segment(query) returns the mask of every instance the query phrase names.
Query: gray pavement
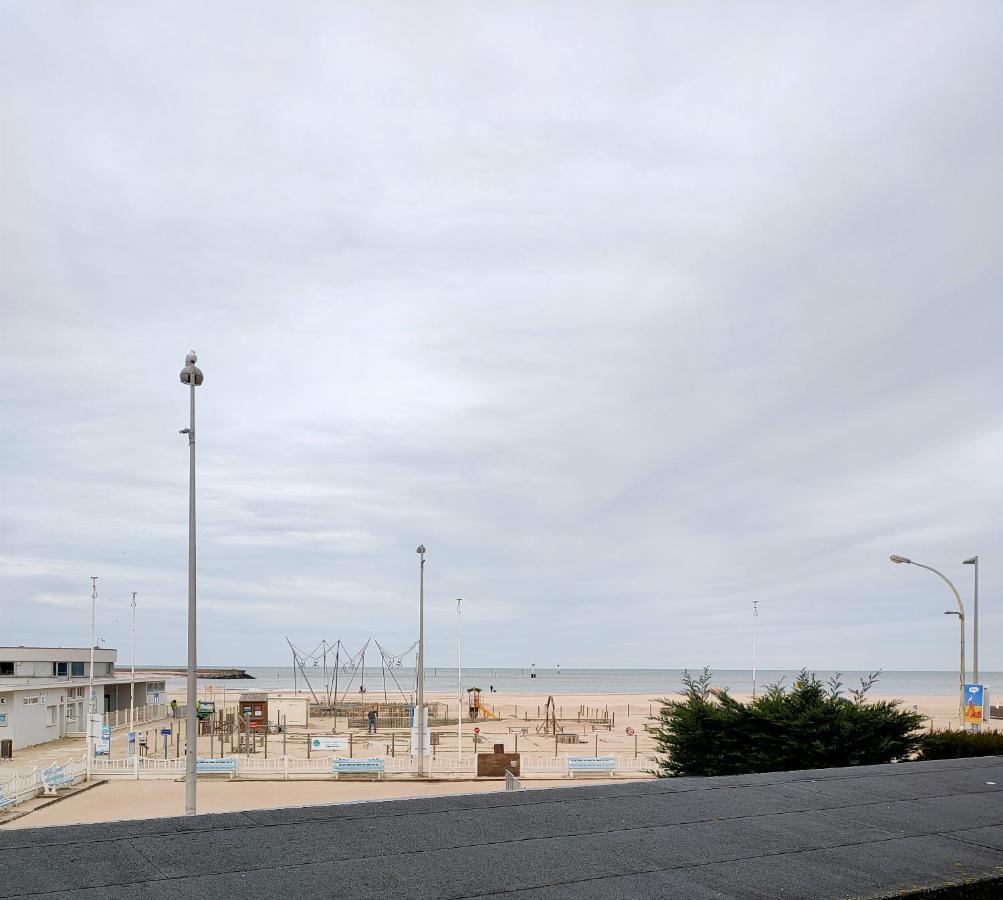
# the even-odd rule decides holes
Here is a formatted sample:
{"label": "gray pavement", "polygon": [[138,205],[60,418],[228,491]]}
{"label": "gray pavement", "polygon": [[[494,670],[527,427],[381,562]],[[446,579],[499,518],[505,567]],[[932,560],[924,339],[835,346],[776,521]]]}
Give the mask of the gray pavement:
{"label": "gray pavement", "polygon": [[688,778],[559,789],[255,811],[206,816],[0,832],[0,897],[161,898],[430,898],[509,897],[515,900],[663,897],[698,898],[830,898],[898,896],[904,890],[970,883],[962,897],[1003,897],[1003,859],[1003,757],[718,778]]}

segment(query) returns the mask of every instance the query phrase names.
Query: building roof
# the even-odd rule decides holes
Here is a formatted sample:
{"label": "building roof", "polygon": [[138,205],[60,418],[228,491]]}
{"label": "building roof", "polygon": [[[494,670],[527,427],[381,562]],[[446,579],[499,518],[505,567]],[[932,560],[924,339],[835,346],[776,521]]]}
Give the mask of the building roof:
{"label": "building roof", "polygon": [[62,897],[169,897],[173,900],[221,896],[385,898],[392,897],[510,897],[514,900],[608,900],[643,897],[733,898],[898,896],[903,891],[985,880],[965,897],[999,896],[1003,888],[1003,757],[716,778],[684,778],[557,789],[264,810],[195,817],[0,831],[0,870],[7,895],[53,894]]}

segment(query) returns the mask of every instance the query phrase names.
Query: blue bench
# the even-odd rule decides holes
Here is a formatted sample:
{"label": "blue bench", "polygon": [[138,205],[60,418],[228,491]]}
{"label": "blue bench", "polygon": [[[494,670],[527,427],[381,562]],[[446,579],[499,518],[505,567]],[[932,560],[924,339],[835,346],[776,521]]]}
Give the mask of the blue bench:
{"label": "blue bench", "polygon": [[331,772],[337,778],[342,774],[377,774],[381,779],[385,770],[383,757],[371,757],[369,758],[333,758],[331,764]]}
{"label": "blue bench", "polygon": [[4,797],[2,789],[0,789],[0,811],[6,810],[16,804],[16,798],[10,797]]}
{"label": "blue bench", "polygon": [[615,756],[597,756],[593,757],[569,756],[567,761],[569,776],[573,778],[576,773],[606,773],[612,776],[615,766]]}
{"label": "blue bench", "polygon": [[47,796],[55,796],[58,788],[61,787],[71,785],[75,778],[66,774],[62,765],[54,764],[42,772],[42,778],[44,786],[44,794]]}
{"label": "blue bench", "polygon": [[228,757],[224,758],[197,758],[196,765],[196,774],[229,774],[231,778],[236,776],[238,768],[238,762],[236,757]]}

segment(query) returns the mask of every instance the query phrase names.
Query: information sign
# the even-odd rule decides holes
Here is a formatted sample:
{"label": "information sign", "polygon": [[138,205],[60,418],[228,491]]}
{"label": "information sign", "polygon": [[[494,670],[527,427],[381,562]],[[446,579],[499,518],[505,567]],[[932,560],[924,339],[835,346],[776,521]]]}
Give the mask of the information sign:
{"label": "information sign", "polygon": [[966,684],[964,692],[964,724],[982,724],[985,720],[985,713],[987,708],[986,697],[988,692],[986,686],[982,684]]}
{"label": "information sign", "polygon": [[349,746],[349,740],[345,737],[313,737],[311,740],[311,750],[333,750],[340,751],[347,750]]}
{"label": "information sign", "polygon": [[102,725],[99,738],[96,742],[95,749],[95,755],[110,755],[111,741],[111,730],[109,725]]}

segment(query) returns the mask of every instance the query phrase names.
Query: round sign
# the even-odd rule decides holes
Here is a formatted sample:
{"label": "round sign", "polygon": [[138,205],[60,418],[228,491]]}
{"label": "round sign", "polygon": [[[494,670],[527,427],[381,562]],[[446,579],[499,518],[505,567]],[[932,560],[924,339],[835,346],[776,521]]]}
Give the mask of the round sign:
{"label": "round sign", "polygon": [[473,728],[474,734],[480,734],[480,728],[478,727]]}
{"label": "round sign", "polygon": [[627,727],[626,730],[626,734],[629,736],[634,736],[636,732],[635,733],[635,729],[632,727]]}

